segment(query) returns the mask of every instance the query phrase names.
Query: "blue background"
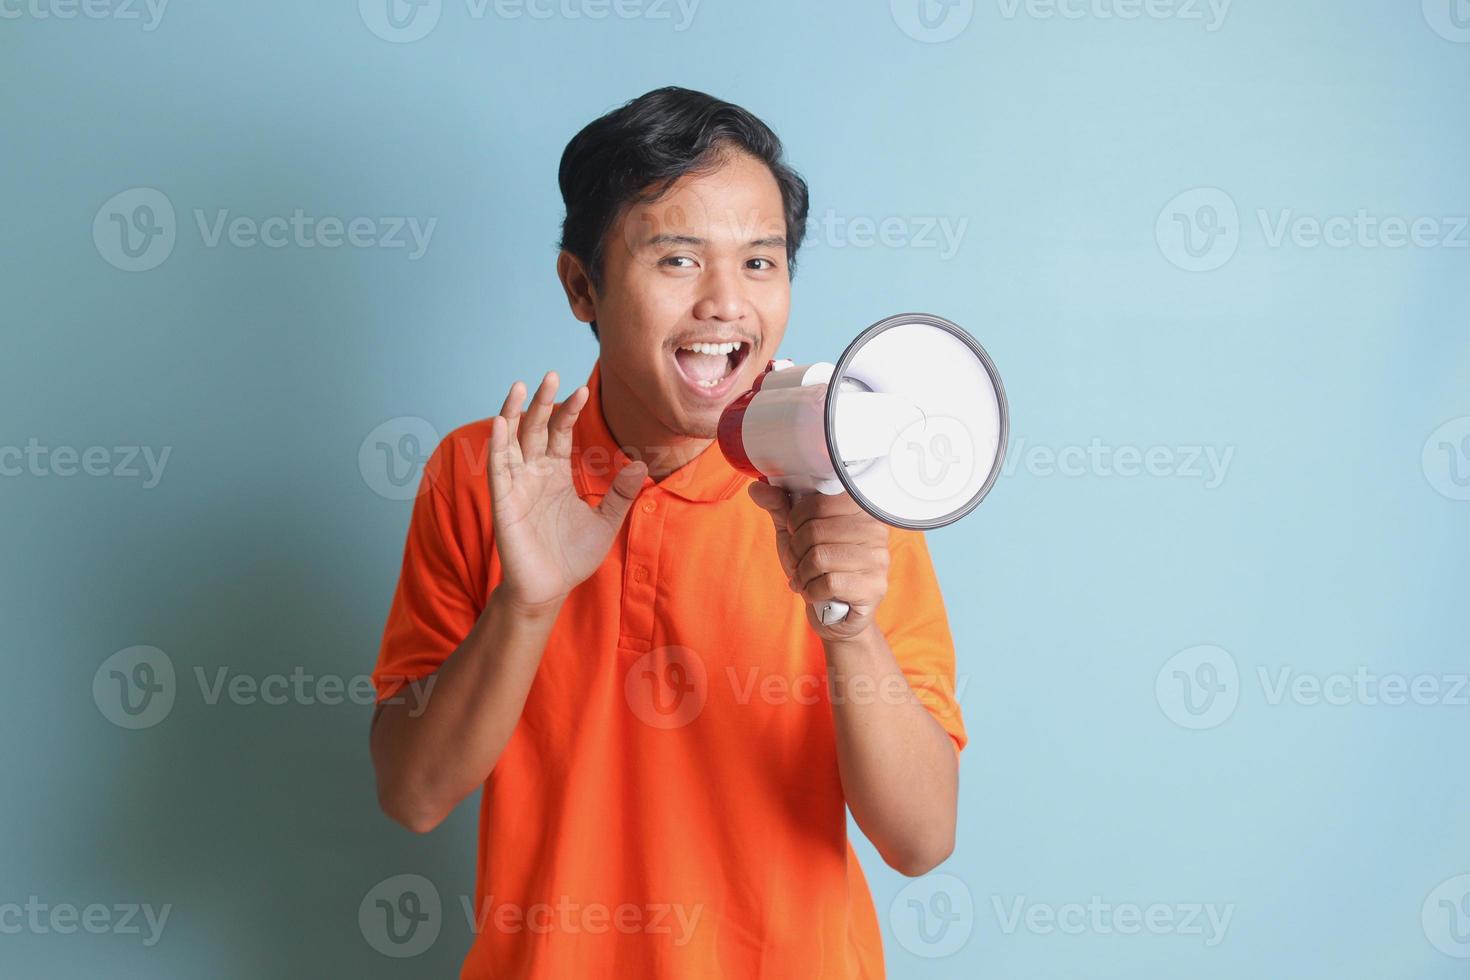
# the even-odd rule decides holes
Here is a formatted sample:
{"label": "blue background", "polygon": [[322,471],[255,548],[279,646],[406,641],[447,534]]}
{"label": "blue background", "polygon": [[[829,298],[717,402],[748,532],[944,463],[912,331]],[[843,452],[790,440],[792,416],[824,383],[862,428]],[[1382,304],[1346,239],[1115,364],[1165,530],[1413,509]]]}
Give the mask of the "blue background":
{"label": "blue background", "polygon": [[[510,382],[553,368],[580,382],[597,353],[589,331],[569,317],[552,271],[560,209],[554,171],[565,140],[597,114],[656,85],[681,83],[739,102],[772,123],[813,190],[813,239],[801,255],[786,355],[829,360],[870,321],[909,308],[949,315],[986,344],[1009,388],[1013,444],[1007,473],[974,516],[929,536],[955,632],[968,731],[957,852],[926,884],[910,885],[862,843],[893,977],[1460,978],[1470,922],[1430,894],[1470,868],[1469,706],[1271,698],[1280,670],[1322,679],[1358,671],[1438,679],[1445,694],[1466,671],[1469,502],[1463,499],[1470,392],[1470,232],[1433,246],[1271,244],[1280,217],[1470,215],[1470,50],[1435,5],[1237,0],[1217,24],[1207,7],[1126,21],[1079,0],[1066,18],[996,0],[931,9],[945,41],[916,27],[914,4],[702,1],[686,26],[676,6],[628,17],[509,16],[447,0],[432,31],[410,44],[380,38],[353,2],[174,4],[159,21],[41,17],[57,0],[30,0],[0,22],[0,447],[173,447],[161,480],[57,474],[32,465],[0,478],[4,647],[0,902],[170,904],[162,939],[24,929],[0,934],[0,975],[18,976],[452,976],[470,940],[458,897],[473,893],[476,806],[468,801],[432,836],[410,836],[378,813],[367,749],[366,706],[207,702],[194,671],[351,677],[371,670],[410,512],[358,458],[374,429],[418,417],[439,433],[496,411]],[[298,207],[310,216],[437,218],[428,249],[206,246],[193,213],[288,217]],[[407,872],[430,879],[445,902],[441,936],[416,960],[382,956],[359,927],[358,904],[381,880]],[[1231,907],[1223,942],[1198,933],[1005,927],[1016,901],[1055,910],[1099,902]],[[174,709],[153,727],[130,731],[109,722],[91,685],[107,657],[138,644],[158,647],[178,673]],[[122,271],[92,223],[109,198],[135,187],[161,191],[177,212],[173,252],[148,271]],[[1197,188],[1219,188],[1239,212],[1205,272],[1183,269],[1164,229],[1211,215],[1170,201]],[[1237,707],[1197,729],[1169,659],[1207,643],[1238,670],[1217,692]],[[1125,476],[1099,464],[1061,474],[1043,454],[1092,445],[1169,449],[1168,473]],[[913,908],[939,890],[958,918],[931,923],[957,950],[914,940]],[[1221,480],[1192,475],[1188,446],[1232,452]],[[925,245],[925,223],[964,227],[956,250]],[[888,218],[888,241],[853,243]]]}

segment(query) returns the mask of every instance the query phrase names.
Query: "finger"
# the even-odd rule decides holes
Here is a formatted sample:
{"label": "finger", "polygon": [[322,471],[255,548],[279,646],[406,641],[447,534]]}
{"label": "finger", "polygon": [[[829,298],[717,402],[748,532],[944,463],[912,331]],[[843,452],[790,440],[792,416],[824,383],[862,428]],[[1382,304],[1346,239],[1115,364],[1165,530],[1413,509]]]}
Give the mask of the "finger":
{"label": "finger", "polygon": [[791,494],[776,486],[756,480],[747,488],[747,493],[757,506],[769,514],[778,535],[785,535],[792,528],[788,518],[791,513]]}
{"label": "finger", "polygon": [[855,601],[854,597],[862,594],[863,577],[860,573],[848,572],[830,572],[817,578],[800,590],[803,597],[812,604],[834,599],[849,603],[856,608],[865,604]]}
{"label": "finger", "polygon": [[647,471],[646,463],[635,460],[622,468],[614,479],[598,508],[598,512],[616,527],[621,525],[634,500],[641,490]]}
{"label": "finger", "polygon": [[786,491],[757,481],[751,484],[748,489],[749,497],[771,515],[775,532],[778,560],[783,573],[788,580],[792,579],[796,565],[796,560],[791,548],[787,517],[789,512],[789,496]]}
{"label": "finger", "polygon": [[588,388],[584,385],[578,388],[554,410],[548,428],[547,455],[565,458],[570,457],[573,445],[573,430],[576,421],[589,396]]}
{"label": "finger", "polygon": [[763,509],[783,508],[789,506],[790,498],[786,491],[758,480],[754,480],[748,486],[748,494],[753,501]]}
{"label": "finger", "polygon": [[790,546],[789,534],[782,525],[778,524],[775,529],[775,543],[776,553],[782,573],[788,581],[793,580],[796,566],[796,559]]}
{"label": "finger", "polygon": [[818,543],[848,544],[874,544],[887,542],[888,534],[886,527],[865,514],[812,518],[792,530],[791,544],[794,551],[799,557]]}
{"label": "finger", "polygon": [[796,560],[782,531],[778,531],[777,546],[777,558],[783,574],[794,591],[796,591],[795,580]]}
{"label": "finger", "polygon": [[748,494],[755,503],[770,514],[776,527],[779,532],[787,532],[790,526],[791,497],[785,490],[755,480],[749,486]]}
{"label": "finger", "polygon": [[802,524],[812,519],[865,513],[847,493],[832,494],[812,493],[803,495],[791,507],[791,523],[793,532]]}
{"label": "finger", "polygon": [[511,441],[508,434],[508,424],[503,416],[494,416],[491,421],[489,463],[492,503],[502,500],[509,492],[513,484],[508,447]]}
{"label": "finger", "polygon": [[804,588],[814,580],[826,574],[834,572],[872,572],[881,568],[886,575],[887,551],[860,545],[827,543],[823,542],[798,555],[794,577],[799,587]]}
{"label": "finger", "polygon": [[520,416],[522,403],[525,393],[525,387],[521,381],[517,380],[511,387],[499,414],[508,421],[508,434],[511,440],[515,440]]}
{"label": "finger", "polygon": [[523,457],[529,461],[538,459],[545,454],[548,436],[547,431],[547,422],[553,410],[559,378],[553,370],[545,374],[525,414],[519,435]]}

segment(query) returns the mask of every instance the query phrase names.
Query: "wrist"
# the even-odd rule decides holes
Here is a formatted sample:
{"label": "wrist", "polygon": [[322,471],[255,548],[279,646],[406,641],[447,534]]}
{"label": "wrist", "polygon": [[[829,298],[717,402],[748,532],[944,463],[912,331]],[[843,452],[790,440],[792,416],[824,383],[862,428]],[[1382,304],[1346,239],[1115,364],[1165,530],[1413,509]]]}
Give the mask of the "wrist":
{"label": "wrist", "polygon": [[492,591],[491,602],[519,620],[535,623],[543,623],[555,620],[567,596],[561,595],[549,600],[535,601],[529,602],[514,596],[501,584]]}
{"label": "wrist", "polygon": [[854,634],[842,636],[826,636],[821,639],[829,662],[835,658],[849,657],[855,654],[866,653],[874,648],[876,640],[881,639],[882,635],[876,624],[870,621],[864,628]]}

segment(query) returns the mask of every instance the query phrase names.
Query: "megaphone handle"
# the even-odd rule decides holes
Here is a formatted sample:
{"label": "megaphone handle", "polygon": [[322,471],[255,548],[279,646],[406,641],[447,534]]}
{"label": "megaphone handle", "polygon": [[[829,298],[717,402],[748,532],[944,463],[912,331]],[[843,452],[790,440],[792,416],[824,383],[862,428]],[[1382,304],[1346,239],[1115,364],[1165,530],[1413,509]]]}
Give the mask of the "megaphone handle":
{"label": "megaphone handle", "polygon": [[[850,605],[840,600],[832,599],[813,603],[814,610],[820,622],[824,625],[830,626],[842,622],[847,616],[850,610]],[[808,496],[808,492],[792,491],[791,498],[793,506],[803,498]]]}
{"label": "megaphone handle", "polygon": [[813,604],[820,621],[825,625],[830,626],[842,622],[847,616],[850,610],[849,604],[839,600],[829,600]]}

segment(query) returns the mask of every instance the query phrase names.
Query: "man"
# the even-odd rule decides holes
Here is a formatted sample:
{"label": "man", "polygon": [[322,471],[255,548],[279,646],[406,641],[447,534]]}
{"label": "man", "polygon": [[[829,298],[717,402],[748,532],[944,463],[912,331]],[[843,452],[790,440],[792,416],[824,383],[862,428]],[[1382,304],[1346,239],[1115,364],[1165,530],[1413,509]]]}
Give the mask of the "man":
{"label": "man", "polygon": [[[882,978],[881,942],[874,907],[847,837],[847,809],[887,863],[907,875],[923,874],[947,857],[954,843],[959,751],[966,739],[954,694],[953,642],[923,536],[876,522],[844,494],[790,501],[784,492],[739,474],[712,443],[721,409],[747,388],[775,354],[787,326],[792,268],[808,215],[806,185],[784,162],[776,135],[747,111],[697,92],[669,87],[649,93],[590,124],[566,146],[559,173],[566,214],[557,269],[574,317],[591,324],[600,352],[588,382],[557,404],[558,376],[548,372],[531,398],[517,381],[497,416],[452,432],[428,462],[375,675],[379,697],[371,738],[382,809],[409,829],[425,833],[482,786],[475,940],[461,975],[467,978],[773,978]],[[824,627],[809,604],[837,596],[852,606],[844,622]],[[396,694],[432,673],[433,689],[422,706]]]}

